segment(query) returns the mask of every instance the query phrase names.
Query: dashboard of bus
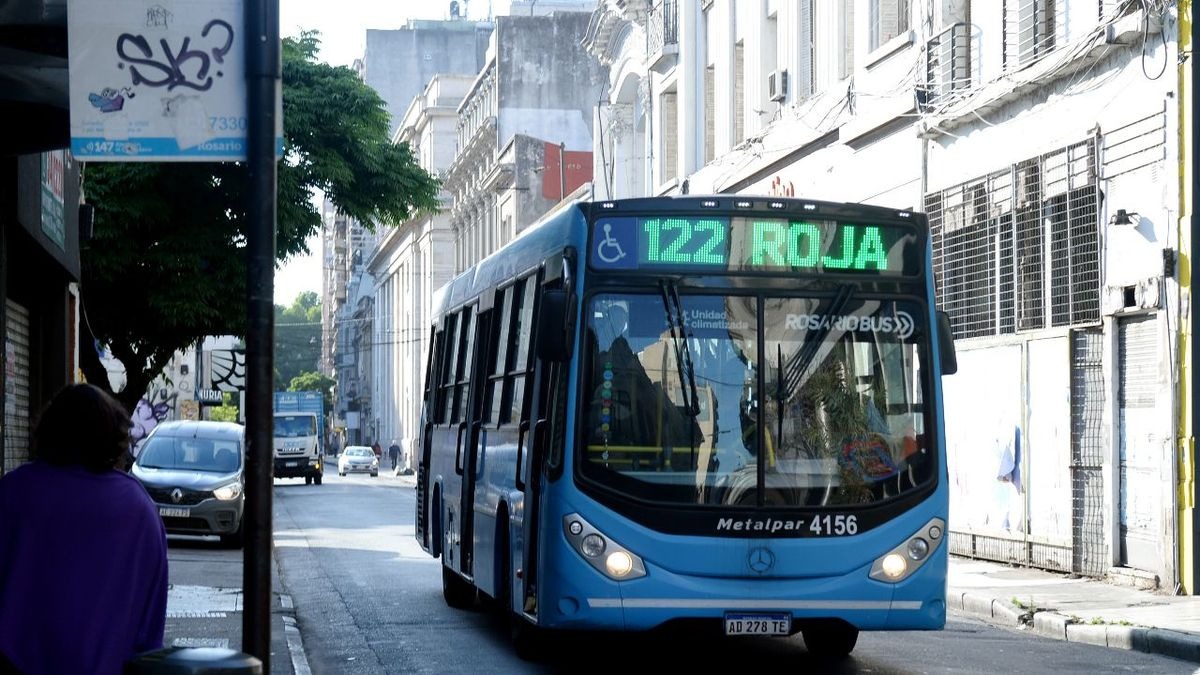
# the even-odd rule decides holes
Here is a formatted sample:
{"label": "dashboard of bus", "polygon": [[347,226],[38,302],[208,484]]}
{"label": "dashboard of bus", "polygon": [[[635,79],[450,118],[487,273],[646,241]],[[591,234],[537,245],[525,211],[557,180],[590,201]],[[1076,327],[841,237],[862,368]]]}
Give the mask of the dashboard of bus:
{"label": "dashboard of bus", "polygon": [[605,292],[589,296],[583,308],[581,419],[577,465],[583,481],[634,500],[675,507],[761,509],[869,506],[928,487],[937,477],[936,450],[925,430],[933,427],[928,406],[929,317],[919,299],[865,294],[846,284],[838,291],[805,295],[758,291],[682,292],[672,284],[637,292]]}

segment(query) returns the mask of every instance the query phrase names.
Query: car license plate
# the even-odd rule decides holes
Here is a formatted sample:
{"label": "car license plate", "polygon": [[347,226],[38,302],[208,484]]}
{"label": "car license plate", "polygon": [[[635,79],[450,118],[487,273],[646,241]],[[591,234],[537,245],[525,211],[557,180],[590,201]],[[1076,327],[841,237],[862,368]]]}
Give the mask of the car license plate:
{"label": "car license plate", "polygon": [[160,507],[159,510],[160,516],[169,517],[188,517],[190,513],[189,509],[183,508]]}
{"label": "car license plate", "polygon": [[290,462],[286,462],[285,465],[287,467],[294,467],[298,466],[298,462],[292,461]]}
{"label": "car license plate", "polygon": [[791,616],[786,613],[726,613],[724,621],[726,635],[789,635],[791,626]]}

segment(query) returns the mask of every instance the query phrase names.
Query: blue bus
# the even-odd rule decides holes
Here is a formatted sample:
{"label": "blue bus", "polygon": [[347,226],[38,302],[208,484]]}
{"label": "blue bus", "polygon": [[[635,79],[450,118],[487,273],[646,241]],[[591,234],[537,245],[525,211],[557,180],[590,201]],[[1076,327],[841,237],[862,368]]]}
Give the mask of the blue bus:
{"label": "blue bus", "polygon": [[492,599],[510,618],[518,653],[527,654],[549,630],[644,630],[689,624],[733,635],[802,635],[809,652],[831,657],[849,654],[861,630],[937,630],[945,625],[947,485],[940,378],[956,369],[949,320],[935,308],[929,229],[922,213],[848,203],[720,195],[577,202],[561,207],[441,288],[432,317],[417,474],[416,537],[426,552],[441,559],[444,600],[457,609]]}

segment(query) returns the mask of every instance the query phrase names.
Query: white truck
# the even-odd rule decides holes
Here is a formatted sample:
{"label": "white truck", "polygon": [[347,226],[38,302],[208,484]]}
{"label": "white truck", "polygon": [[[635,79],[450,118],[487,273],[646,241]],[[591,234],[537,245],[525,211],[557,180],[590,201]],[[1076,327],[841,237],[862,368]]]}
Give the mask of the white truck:
{"label": "white truck", "polygon": [[273,453],[274,476],[278,478],[304,478],[306,484],[321,484],[324,466],[323,437],[323,399],[319,392],[276,392],[274,414]]}

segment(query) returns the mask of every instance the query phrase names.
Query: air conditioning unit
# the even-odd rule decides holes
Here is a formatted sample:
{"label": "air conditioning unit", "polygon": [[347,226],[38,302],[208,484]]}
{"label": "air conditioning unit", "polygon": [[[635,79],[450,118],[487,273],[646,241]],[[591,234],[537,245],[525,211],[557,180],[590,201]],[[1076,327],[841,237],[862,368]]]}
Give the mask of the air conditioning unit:
{"label": "air conditioning unit", "polygon": [[788,74],[786,70],[771,71],[767,77],[768,98],[772,101],[781,102],[786,98],[788,86]]}

